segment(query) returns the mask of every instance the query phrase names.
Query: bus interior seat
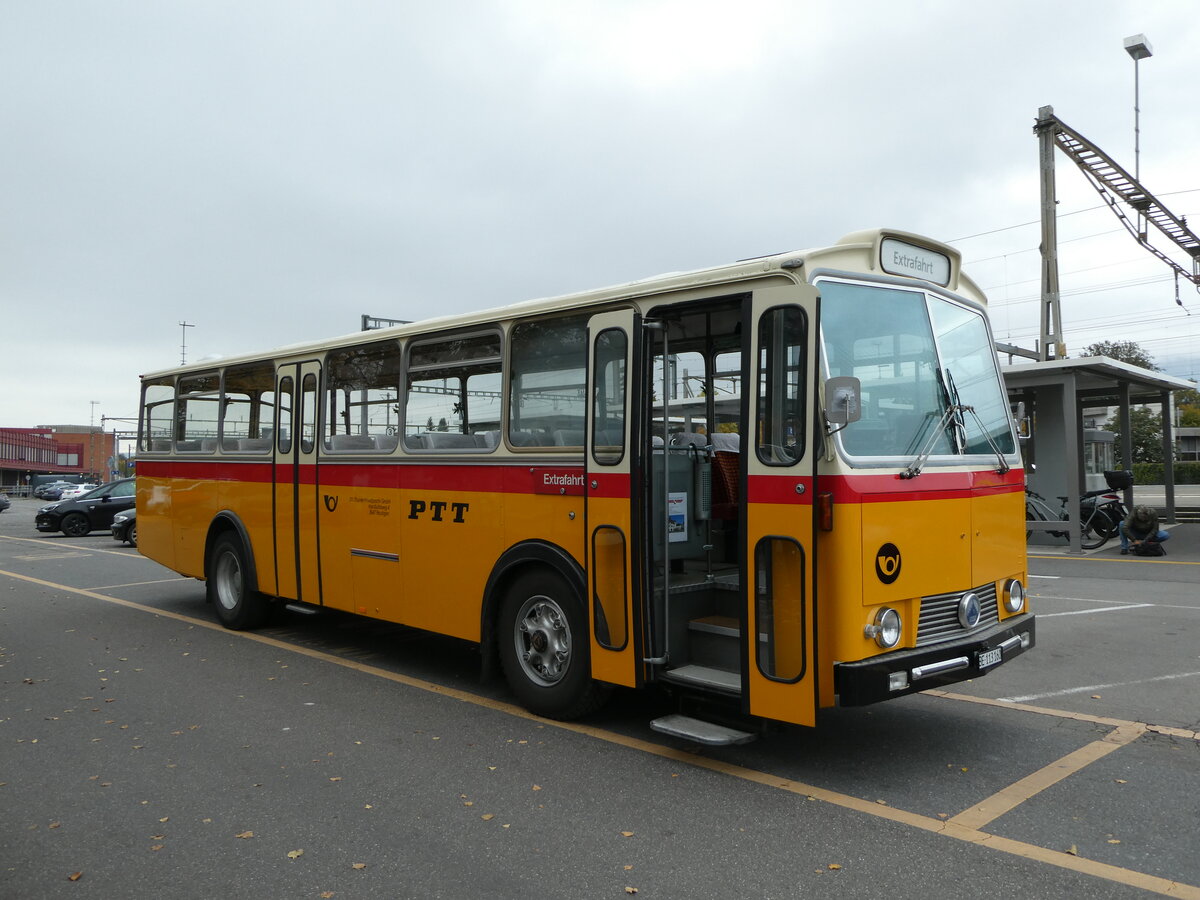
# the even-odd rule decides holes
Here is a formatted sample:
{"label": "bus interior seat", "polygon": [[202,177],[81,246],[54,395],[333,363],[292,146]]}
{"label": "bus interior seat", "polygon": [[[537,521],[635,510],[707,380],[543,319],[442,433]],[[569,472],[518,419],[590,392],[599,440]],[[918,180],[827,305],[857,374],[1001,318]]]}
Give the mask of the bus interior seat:
{"label": "bus interior seat", "polygon": [[472,436],[475,442],[476,447],[488,450],[494,449],[498,446],[500,439],[500,430],[487,430],[475,432]]}
{"label": "bus interior seat", "polygon": [[398,436],[394,434],[381,434],[373,436],[377,449],[384,452],[390,453],[397,447],[399,440]]}
{"label": "bus interior seat", "polygon": [[580,429],[561,429],[553,431],[554,446],[561,447],[574,447],[583,446],[584,442],[584,431]]}
{"label": "bus interior seat", "polygon": [[702,449],[707,447],[709,443],[708,437],[699,433],[689,432],[675,432],[670,437],[670,446],[675,447],[693,447]]}
{"label": "bus interior seat", "polygon": [[336,451],[373,450],[377,448],[375,442],[371,435],[362,434],[334,434],[329,444],[329,449]]}
{"label": "bus interior seat", "polygon": [[534,433],[527,431],[510,431],[508,437],[509,443],[515,447],[522,447],[539,446],[542,442]]}
{"label": "bus interior seat", "polygon": [[461,449],[467,448],[472,449],[477,448],[474,436],[457,432],[426,432],[420,436],[423,449],[432,450]]}
{"label": "bus interior seat", "polygon": [[270,438],[243,438],[236,441],[236,449],[240,451],[253,452],[262,452],[269,451],[272,447],[272,442]]}

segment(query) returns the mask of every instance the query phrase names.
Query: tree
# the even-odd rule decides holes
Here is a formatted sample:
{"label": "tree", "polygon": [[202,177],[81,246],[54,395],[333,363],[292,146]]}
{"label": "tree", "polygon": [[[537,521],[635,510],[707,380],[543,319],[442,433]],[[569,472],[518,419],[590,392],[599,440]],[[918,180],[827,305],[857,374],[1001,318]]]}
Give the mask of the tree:
{"label": "tree", "polygon": [[1083,352],[1084,357],[1099,356],[1105,356],[1112,359],[1156,371],[1160,371],[1150,354],[1134,341],[1124,340],[1117,341],[1100,341],[1087,346]]}
{"label": "tree", "polygon": [[1179,414],[1177,423],[1182,427],[1200,427],[1200,391],[1193,389],[1186,389],[1175,391],[1173,395],[1176,408]]}
{"label": "tree", "polygon": [[1163,435],[1161,415],[1145,407],[1132,407],[1130,413],[1132,461],[1124,461],[1123,446],[1119,421],[1109,423],[1104,429],[1117,435],[1116,446],[1117,465],[1127,469],[1132,463],[1163,461],[1162,443]]}

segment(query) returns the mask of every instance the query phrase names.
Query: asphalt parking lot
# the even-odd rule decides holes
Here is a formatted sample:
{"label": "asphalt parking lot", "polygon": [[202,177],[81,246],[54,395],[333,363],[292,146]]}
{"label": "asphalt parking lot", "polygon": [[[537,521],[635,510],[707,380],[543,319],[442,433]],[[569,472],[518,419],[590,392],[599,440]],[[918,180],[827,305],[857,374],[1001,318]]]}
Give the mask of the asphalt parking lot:
{"label": "asphalt parking lot", "polygon": [[655,693],[620,693],[598,716],[569,725],[539,720],[512,706],[503,683],[480,683],[477,653],[469,646],[402,628],[343,617],[281,617],[252,635],[215,627],[201,584],[174,575],[101,534],[73,539],[33,531],[34,502],[18,500],[0,523],[0,897],[604,897],[929,897],[1200,896],[1200,590],[1200,525],[1177,526],[1163,560],[1121,557],[1114,546],[1083,558],[1038,551],[1030,557],[1032,603],[1039,616],[1037,649],[976,682],[871,707],[826,711],[817,729],[782,728],[745,747],[701,751],[650,732],[648,720],[663,711]]}

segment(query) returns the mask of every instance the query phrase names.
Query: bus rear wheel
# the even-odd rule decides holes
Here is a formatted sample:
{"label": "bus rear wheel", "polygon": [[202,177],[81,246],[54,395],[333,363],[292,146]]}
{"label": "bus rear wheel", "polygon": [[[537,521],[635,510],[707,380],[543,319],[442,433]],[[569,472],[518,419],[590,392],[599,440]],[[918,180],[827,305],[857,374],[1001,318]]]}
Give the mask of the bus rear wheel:
{"label": "bus rear wheel", "polygon": [[531,571],[518,576],[503,599],[499,632],[500,656],[507,681],[520,703],[535,714],[556,719],[574,719],[598,709],[607,696],[607,689],[591,678],[589,639],[583,602],[561,577],[549,571]]}
{"label": "bus rear wheel", "polygon": [[217,618],[225,627],[235,630],[251,629],[261,624],[266,618],[269,608],[267,600],[250,582],[246,553],[240,540],[232,534],[223,534],[215,541],[210,555],[207,576],[207,595],[214,608]]}

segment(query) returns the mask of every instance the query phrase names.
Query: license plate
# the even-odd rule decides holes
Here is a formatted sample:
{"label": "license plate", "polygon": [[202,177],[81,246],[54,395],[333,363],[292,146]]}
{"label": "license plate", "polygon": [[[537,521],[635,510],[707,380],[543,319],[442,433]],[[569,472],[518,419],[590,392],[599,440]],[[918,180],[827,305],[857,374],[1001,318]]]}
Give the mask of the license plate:
{"label": "license plate", "polygon": [[982,670],[998,664],[1002,661],[1002,649],[998,647],[990,650],[980,652],[978,656],[978,668]]}

